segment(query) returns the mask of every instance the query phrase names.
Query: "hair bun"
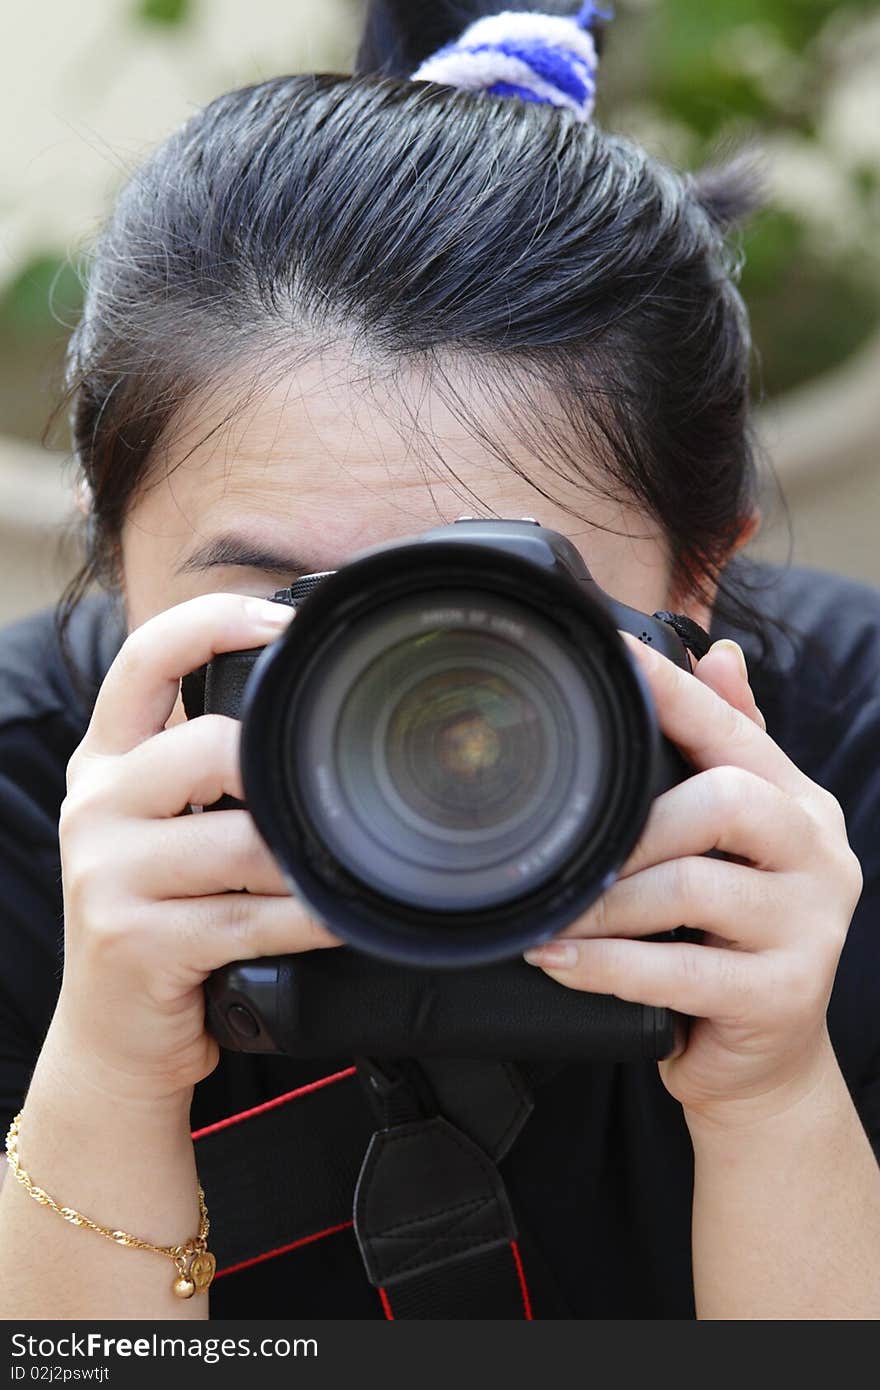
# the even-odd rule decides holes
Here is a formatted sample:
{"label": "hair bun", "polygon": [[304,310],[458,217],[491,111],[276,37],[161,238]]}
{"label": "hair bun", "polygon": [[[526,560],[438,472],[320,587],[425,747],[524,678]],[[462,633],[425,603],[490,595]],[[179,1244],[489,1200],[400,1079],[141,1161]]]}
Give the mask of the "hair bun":
{"label": "hair bun", "polygon": [[489,12],[490,7],[458,0],[370,0],[363,33],[355,65],[355,75],[373,74],[386,76],[407,77],[431,53],[456,37],[470,20],[485,12]]}
{"label": "hair bun", "polygon": [[[490,45],[482,58],[487,80],[481,81],[472,57],[465,81],[449,75],[434,75],[416,78],[477,90],[488,90],[496,82],[505,81],[502,71],[493,76],[488,60],[496,40],[514,44],[519,37],[529,50],[515,73],[526,80],[526,90],[500,92],[533,101],[550,101],[557,105],[583,107],[585,80],[577,72],[578,60],[586,70],[585,74],[594,89],[597,54],[601,52],[601,25],[596,22],[612,18],[612,13],[590,3],[577,4],[575,0],[539,0],[539,4],[497,0],[370,0],[355,67],[356,75],[372,74],[410,78],[425,64],[466,44],[476,26],[489,25],[477,41]],[[502,66],[507,73],[514,72],[509,53],[498,56],[509,60]],[[554,95],[542,94],[549,88]],[[449,73],[460,69],[443,69]]]}
{"label": "hair bun", "polygon": [[565,17],[539,12],[504,12],[476,20],[455,41],[444,46],[418,67],[411,80],[439,83],[493,95],[567,108],[583,121],[591,119],[594,105],[598,56],[589,26],[597,12],[592,4],[586,4],[575,16]]}

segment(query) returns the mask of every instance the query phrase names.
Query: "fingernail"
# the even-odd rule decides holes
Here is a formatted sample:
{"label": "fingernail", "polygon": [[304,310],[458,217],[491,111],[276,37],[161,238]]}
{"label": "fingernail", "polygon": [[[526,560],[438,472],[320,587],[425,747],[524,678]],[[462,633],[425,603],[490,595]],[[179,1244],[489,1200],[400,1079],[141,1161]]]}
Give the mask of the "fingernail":
{"label": "fingernail", "polygon": [[545,968],[556,969],[565,969],[576,965],[578,958],[578,948],[573,942],[558,942],[532,948],[524,952],[524,959],[530,964]]}
{"label": "fingernail", "polygon": [[294,615],[295,610],[288,605],[260,599],[252,599],[247,602],[246,610],[251,618],[260,626],[279,629],[287,626]]}
{"label": "fingernail", "polygon": [[762,731],[766,732],[767,728],[766,720],[763,714],[760,710],[756,708],[756,715],[760,723],[760,727],[762,728]]}
{"label": "fingernail", "polygon": [[725,650],[732,652],[736,657],[740,667],[744,679],[748,680],[748,670],[744,654],[742,649],[738,643],[730,639],[721,639],[712,644],[710,651]]}

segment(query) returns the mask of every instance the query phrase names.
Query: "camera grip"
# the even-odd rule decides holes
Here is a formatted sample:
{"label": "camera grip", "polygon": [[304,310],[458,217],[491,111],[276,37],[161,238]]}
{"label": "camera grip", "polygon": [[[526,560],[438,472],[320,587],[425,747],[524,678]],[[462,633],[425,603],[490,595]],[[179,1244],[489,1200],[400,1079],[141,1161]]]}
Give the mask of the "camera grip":
{"label": "camera grip", "polygon": [[213,974],[205,986],[209,1030],[224,1047],[241,1052],[280,1053],[303,1059],[347,1055],[480,1058],[502,1060],[660,1060],[680,1044],[684,1020],[670,1011],[568,989],[520,960],[461,970],[430,971],[388,964],[345,947],[229,964]]}

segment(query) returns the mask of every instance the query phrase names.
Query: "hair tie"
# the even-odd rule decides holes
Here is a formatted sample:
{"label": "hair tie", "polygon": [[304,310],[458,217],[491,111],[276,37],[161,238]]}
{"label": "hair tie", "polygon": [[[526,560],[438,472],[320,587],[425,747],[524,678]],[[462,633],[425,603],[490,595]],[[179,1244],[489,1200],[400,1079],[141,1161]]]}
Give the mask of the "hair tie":
{"label": "hair tie", "polygon": [[587,2],[575,16],[563,17],[537,12],[504,12],[472,22],[455,42],[446,45],[422,63],[410,80],[438,83],[494,95],[568,108],[582,121],[590,120],[594,104],[598,56],[590,28],[595,18],[610,19],[614,14]]}

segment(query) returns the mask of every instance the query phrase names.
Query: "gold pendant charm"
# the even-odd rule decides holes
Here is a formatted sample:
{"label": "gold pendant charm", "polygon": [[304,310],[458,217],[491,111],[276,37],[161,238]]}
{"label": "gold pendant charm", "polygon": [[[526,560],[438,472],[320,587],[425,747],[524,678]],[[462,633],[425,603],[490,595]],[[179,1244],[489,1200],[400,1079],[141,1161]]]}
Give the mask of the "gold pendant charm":
{"label": "gold pendant charm", "polygon": [[213,1254],[207,1250],[195,1255],[189,1269],[189,1278],[194,1282],[195,1290],[200,1293],[205,1292],[209,1287],[214,1277],[216,1266],[216,1260]]}
{"label": "gold pendant charm", "polygon": [[173,1291],[176,1296],[180,1298],[189,1298],[193,1296],[196,1287],[193,1281],[184,1275],[180,1275],[173,1284]]}

